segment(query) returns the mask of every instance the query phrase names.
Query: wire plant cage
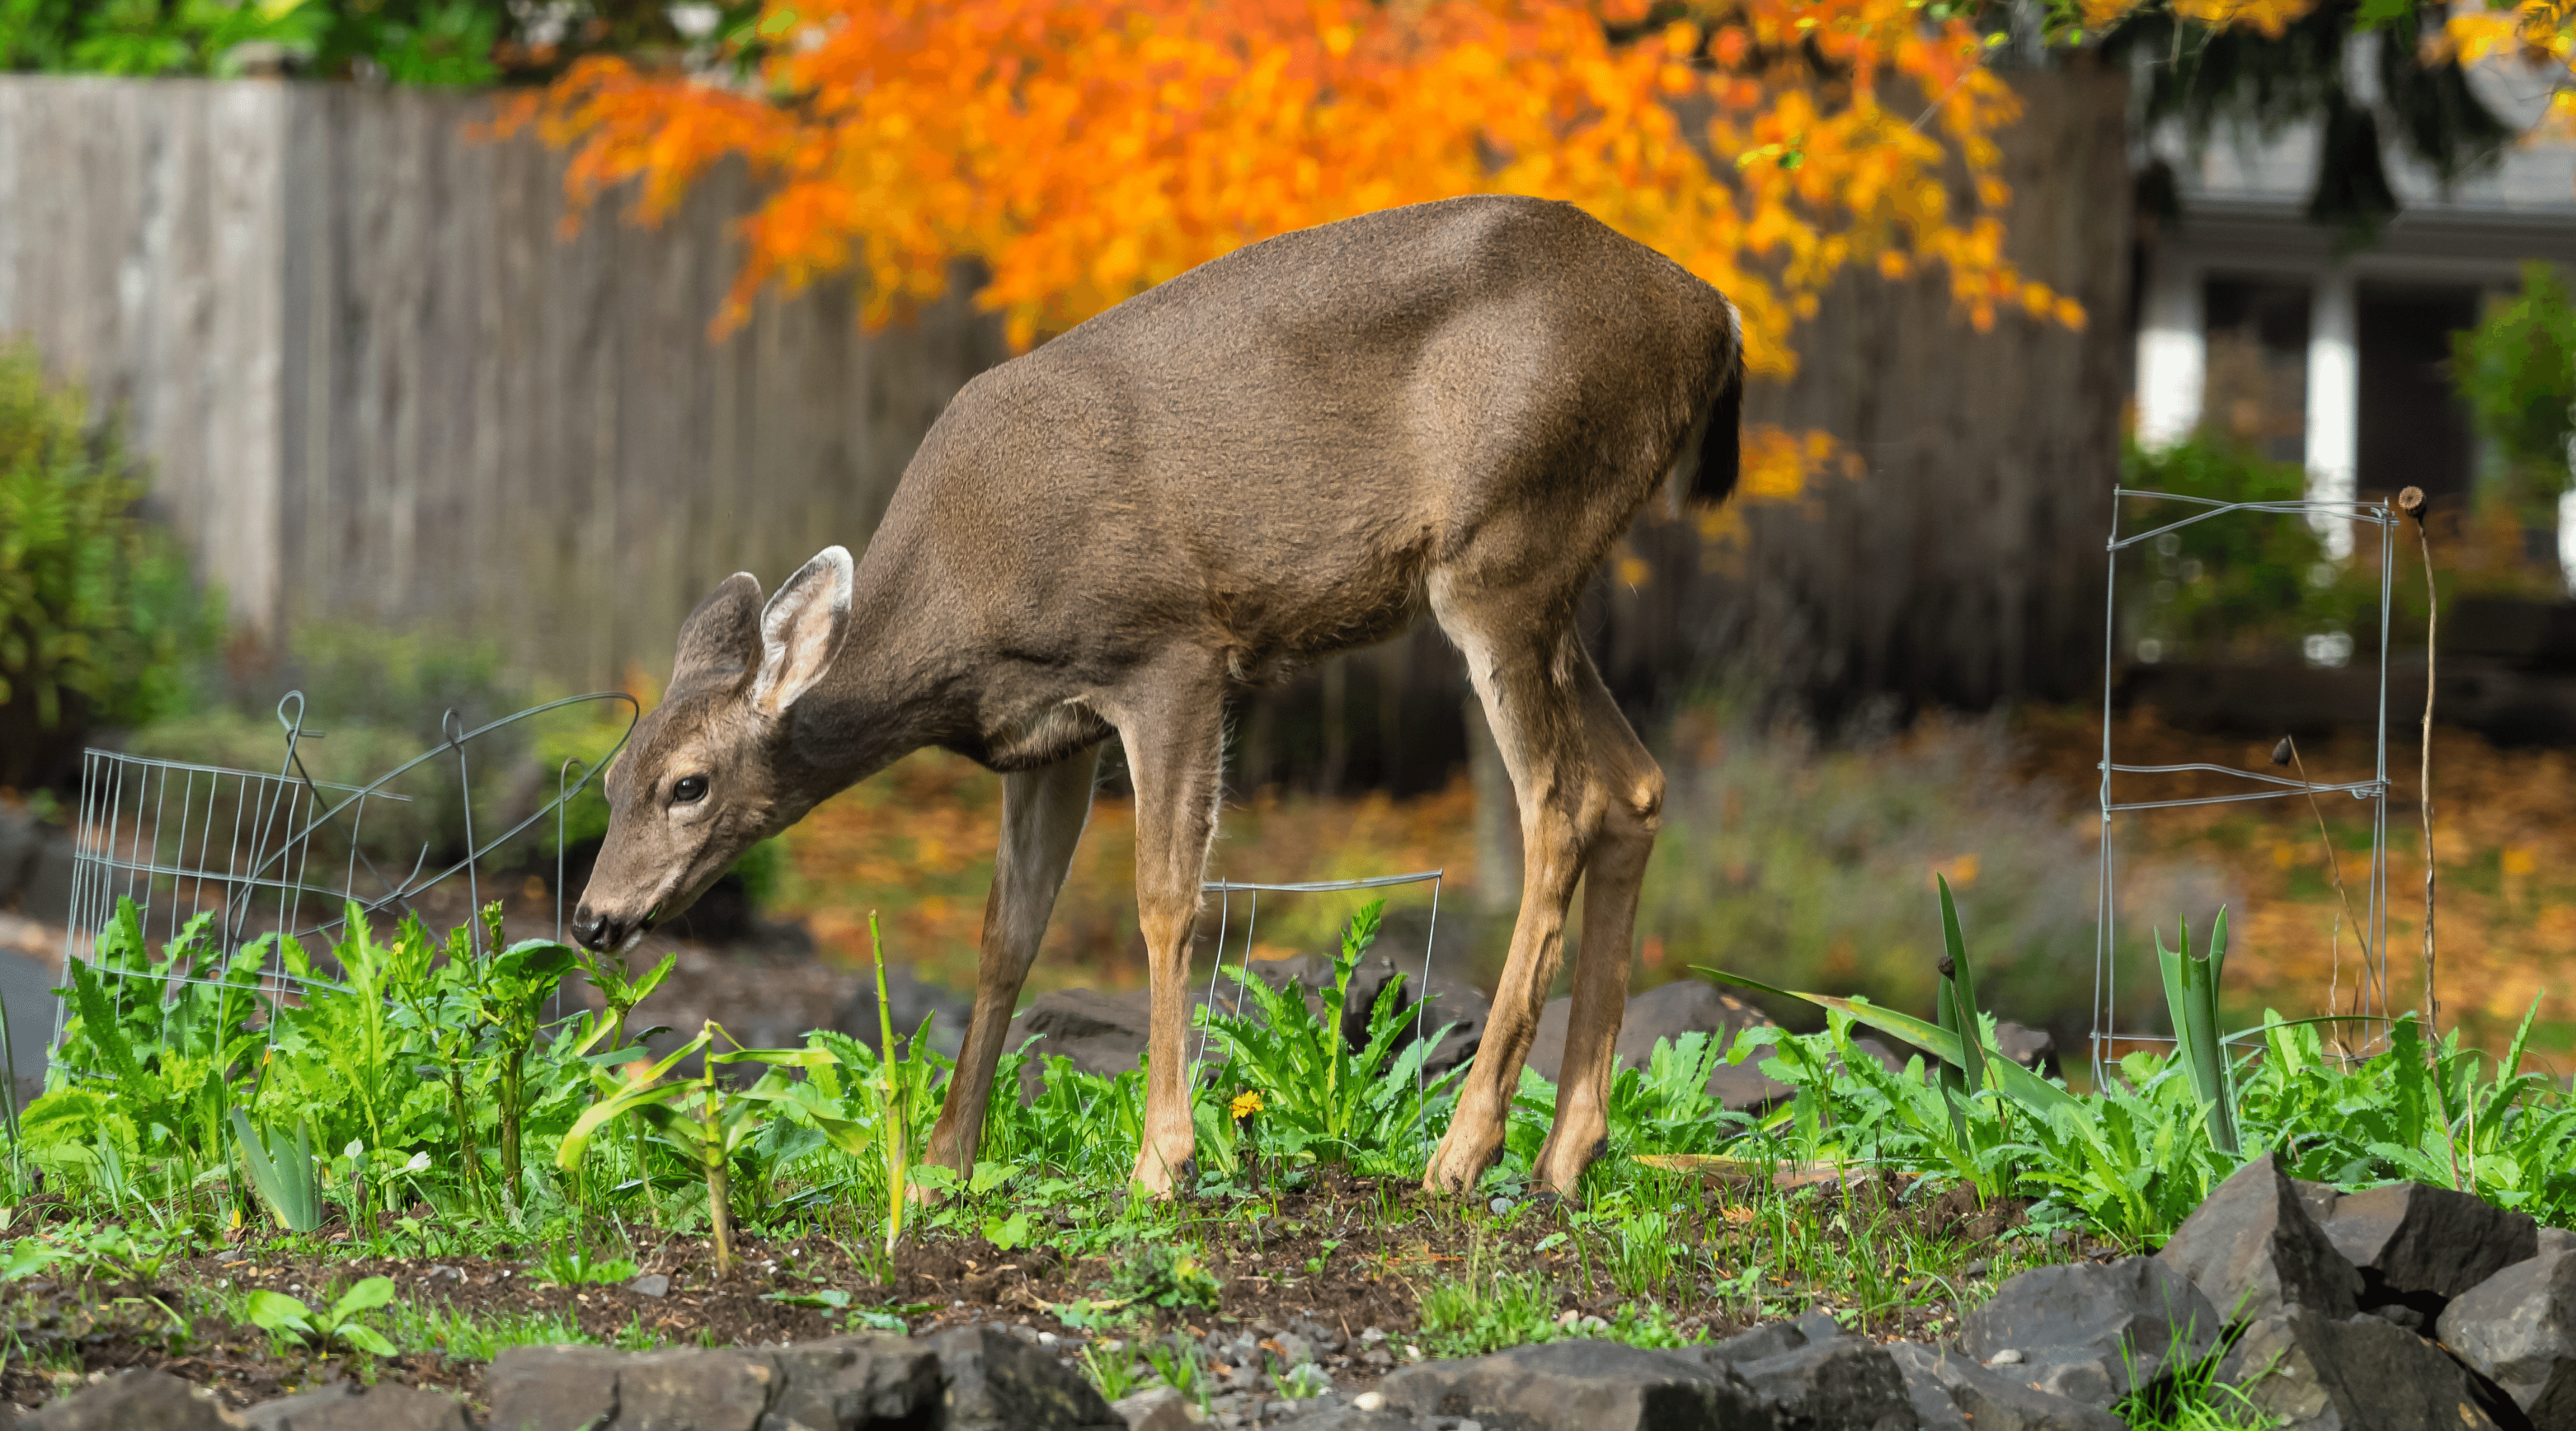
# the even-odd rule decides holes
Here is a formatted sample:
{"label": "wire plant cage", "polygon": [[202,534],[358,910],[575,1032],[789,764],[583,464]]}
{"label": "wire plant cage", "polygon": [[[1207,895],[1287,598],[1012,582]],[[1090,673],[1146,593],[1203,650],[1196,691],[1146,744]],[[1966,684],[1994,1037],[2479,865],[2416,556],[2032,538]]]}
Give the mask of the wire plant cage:
{"label": "wire plant cage", "polygon": [[[1381,876],[1296,882],[1205,881],[1201,890],[1219,896],[1219,917],[1215,940],[1217,957],[1209,975],[1206,1005],[1213,1011],[1220,997],[1216,980],[1226,964],[1226,947],[1233,930],[1232,905],[1241,896],[1248,911],[1236,963],[1238,978],[1229,1015],[1241,1016],[1259,923],[1260,897],[1265,893],[1282,896],[1347,893],[1428,884],[1431,891],[1420,973],[1411,977],[1412,1038],[1417,1042],[1426,1036],[1426,1017],[1432,998],[1430,981],[1445,868],[1434,869]],[[1203,1027],[1192,1052],[1190,1078],[1194,1083],[1207,1055],[1209,1030]]]}
{"label": "wire plant cage", "polygon": [[[297,973],[287,957],[287,939],[321,956],[346,933],[349,918],[399,920],[463,896],[472,953],[482,958],[484,877],[498,859],[552,833],[554,876],[549,887],[555,938],[562,938],[565,810],[592,783],[632,730],[638,704],[624,692],[599,692],[546,702],[471,728],[453,709],[441,717],[443,740],[362,785],[317,780],[306,766],[304,745],[325,735],[305,727],[305,697],[295,690],[275,708],[284,747],[276,771],[262,772],[94,749],[84,751],[64,952],[65,989],[57,995],[49,1055],[55,1072],[72,1081],[106,1080],[111,1073],[73,1060],[63,1034],[71,1013],[71,960],[86,965],[121,1019],[142,999],[159,1000],[164,1024],[192,985],[247,989],[275,1005],[324,982],[325,956]],[[542,771],[521,758],[505,790],[477,792],[478,756],[488,776],[511,738],[548,713],[622,702],[626,727],[607,750]],[[161,946],[165,963],[151,963],[139,949],[102,948],[102,934],[130,900],[146,944]],[[493,806],[535,802],[551,777],[552,793],[522,816],[493,819]],[[243,956],[257,953],[256,983],[243,983]]]}
{"label": "wire plant cage", "polygon": [[[2365,805],[2369,832],[2365,904],[2354,916],[2359,972],[2347,1006],[2330,1011],[2384,1031],[2390,1006],[2386,947],[2388,798],[2388,675],[2397,511],[2384,501],[2322,500],[2236,501],[2115,486],[2107,552],[2097,920],[2089,1048],[2092,1078],[2099,1087],[2120,1045],[2173,1045],[2173,1035],[2123,1026],[2119,840],[2120,819],[2150,812],[2274,800],[2314,800],[2322,812],[2336,796]],[[2346,659],[2372,658],[2375,701],[2369,773],[2357,779],[2316,782],[2286,774],[2209,763],[2139,764],[2120,760],[2114,705],[2122,589],[2120,554],[2215,520],[2304,520],[2327,538],[2328,551],[2348,552],[2342,537],[2357,527],[2378,529],[2377,648],[2345,650]],[[2123,504],[2143,499],[2198,509],[2127,533],[2122,530]],[[2209,775],[2222,778],[2221,793],[2180,794],[2184,782]],[[2386,1036],[2373,1031],[2363,1051]]]}

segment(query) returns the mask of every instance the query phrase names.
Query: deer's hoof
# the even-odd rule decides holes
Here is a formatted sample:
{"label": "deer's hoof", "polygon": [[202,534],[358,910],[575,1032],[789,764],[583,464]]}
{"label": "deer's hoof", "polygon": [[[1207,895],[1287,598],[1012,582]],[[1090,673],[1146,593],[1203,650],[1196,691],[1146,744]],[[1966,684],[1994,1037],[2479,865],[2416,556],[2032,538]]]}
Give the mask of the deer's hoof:
{"label": "deer's hoof", "polygon": [[1426,1172],[1423,1185],[1427,1191],[1444,1194],[1463,1194],[1471,1190],[1484,1171],[1498,1160],[1501,1149],[1499,1137],[1489,1147],[1479,1147],[1467,1140],[1445,1140],[1436,1152]]}
{"label": "deer's hoof", "polygon": [[1131,1185],[1151,1200],[1167,1201],[1187,1193],[1196,1184],[1197,1174],[1194,1156],[1185,1156],[1176,1163],[1141,1152],[1131,1176]]}
{"label": "deer's hoof", "polygon": [[1533,1180],[1569,1202],[1580,1202],[1580,1179],[1589,1165],[1606,1151],[1606,1139],[1596,1139],[1579,1151],[1574,1140],[1552,1140],[1542,1149],[1533,1171]]}

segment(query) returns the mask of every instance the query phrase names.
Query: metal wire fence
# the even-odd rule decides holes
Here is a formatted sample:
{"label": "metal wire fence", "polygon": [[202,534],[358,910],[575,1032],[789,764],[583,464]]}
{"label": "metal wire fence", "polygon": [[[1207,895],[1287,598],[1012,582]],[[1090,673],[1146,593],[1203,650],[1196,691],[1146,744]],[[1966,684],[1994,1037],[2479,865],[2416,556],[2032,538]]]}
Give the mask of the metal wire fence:
{"label": "metal wire fence", "polygon": [[[2315,500],[2243,502],[2115,487],[2112,526],[2107,544],[2097,932],[2089,1048],[2092,1075],[2098,1087],[2120,1044],[2172,1044],[2171,1034],[2122,1026],[2118,991],[2126,981],[2120,939],[2118,835],[2123,821],[2150,812],[2248,802],[2343,795],[2367,805],[2370,832],[2366,905],[2355,930],[2362,972],[2349,1010],[2334,1010],[2383,1029],[2388,1013],[2385,925],[2387,895],[2388,719],[2387,691],[2394,534],[2400,515],[2385,502]],[[2326,783],[2213,763],[2135,764],[2119,761],[2114,708],[2122,587],[2121,554],[2199,524],[2227,518],[2307,521],[2321,530],[2357,525],[2379,529],[2378,646],[2374,652],[2376,702],[2371,773],[2364,778]],[[2198,508],[2185,516],[2123,533],[2123,503],[2141,499]],[[2215,794],[2173,794],[2185,777],[2217,775],[2242,786]]]}
{"label": "metal wire fence", "polygon": [[[286,941],[325,948],[344,936],[351,916],[368,921],[415,916],[428,898],[462,889],[468,913],[481,907],[483,878],[498,857],[523,854],[550,823],[555,876],[549,885],[555,937],[562,937],[567,809],[624,743],[624,732],[607,751],[565,761],[550,772],[518,770],[510,788],[541,791],[550,774],[552,797],[494,828],[495,797],[478,789],[477,755],[500,760],[510,734],[549,714],[591,705],[624,703],[628,732],[639,710],[624,692],[599,692],[543,703],[471,728],[453,709],[442,715],[442,741],[363,785],[317,781],[307,768],[302,747],[324,733],[306,729],[304,695],[290,691],[277,705],[283,752],[275,772],[250,771],[94,749],[84,752],[64,950],[66,982],[74,959],[86,965],[121,1021],[143,998],[159,1002],[164,1024],[192,987],[250,988],[272,1003],[295,999],[326,980],[327,959],[296,966]],[[391,810],[446,798],[456,805],[437,820],[399,822],[398,838],[423,829],[463,829],[462,847],[419,841],[404,864],[368,824]],[[57,1073],[70,1080],[104,1079],[108,1071],[82,1065],[62,1036],[73,1011],[68,993],[57,996],[49,1056]],[[137,913],[133,930],[163,948],[160,956],[102,941],[128,901]],[[481,923],[468,917],[469,948],[483,956]],[[475,823],[478,793],[487,819],[479,837]],[[255,976],[246,980],[246,955],[256,955]]]}

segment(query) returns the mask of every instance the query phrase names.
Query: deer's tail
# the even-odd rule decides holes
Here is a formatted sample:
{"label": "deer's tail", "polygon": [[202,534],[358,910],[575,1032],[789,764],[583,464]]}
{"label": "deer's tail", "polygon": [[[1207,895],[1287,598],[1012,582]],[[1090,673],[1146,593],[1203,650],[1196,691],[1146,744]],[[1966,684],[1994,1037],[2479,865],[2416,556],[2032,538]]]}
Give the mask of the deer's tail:
{"label": "deer's tail", "polygon": [[1684,491],[1691,502],[1713,504],[1723,502],[1737,486],[1741,463],[1740,442],[1744,373],[1741,318],[1729,302],[1723,352],[1719,356],[1719,380],[1689,444],[1696,451],[1685,454],[1694,461]]}

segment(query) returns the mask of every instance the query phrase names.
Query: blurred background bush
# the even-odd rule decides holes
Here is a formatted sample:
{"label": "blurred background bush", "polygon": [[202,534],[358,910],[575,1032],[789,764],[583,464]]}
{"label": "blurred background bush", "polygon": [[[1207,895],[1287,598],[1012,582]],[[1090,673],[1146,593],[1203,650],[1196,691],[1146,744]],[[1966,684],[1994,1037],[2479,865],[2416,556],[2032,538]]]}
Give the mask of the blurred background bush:
{"label": "blurred background bush", "polygon": [[75,778],[78,748],[98,728],[140,726],[181,716],[198,701],[222,640],[219,602],[197,588],[177,543],[145,518],[146,473],[121,443],[113,421],[93,421],[85,394],[74,385],[49,381],[31,344],[0,341],[0,786],[26,790],[62,788]]}

